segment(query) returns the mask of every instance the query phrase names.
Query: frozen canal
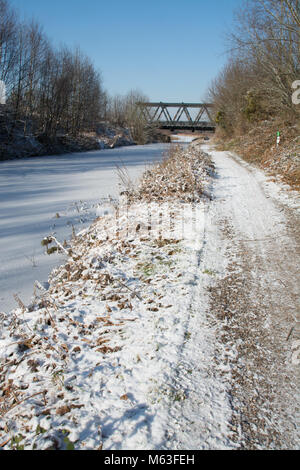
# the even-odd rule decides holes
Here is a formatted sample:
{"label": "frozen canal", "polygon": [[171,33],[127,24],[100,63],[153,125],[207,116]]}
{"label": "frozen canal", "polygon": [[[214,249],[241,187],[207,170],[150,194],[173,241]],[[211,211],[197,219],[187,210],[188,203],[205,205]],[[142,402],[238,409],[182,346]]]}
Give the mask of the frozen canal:
{"label": "frozen canal", "polygon": [[131,178],[136,179],[141,175],[146,166],[161,160],[163,152],[168,149],[168,144],[155,144],[151,145],[120,148],[112,150],[17,160],[0,162],[0,312],[7,311],[17,306],[13,295],[17,294],[24,303],[28,303],[33,293],[34,280],[47,281],[49,271],[63,259],[60,255],[47,256],[41,244],[43,238],[54,232],[60,241],[70,238],[73,225],[77,232],[90,223],[99,214],[101,199],[110,196],[117,197],[119,192],[119,178],[115,167],[125,165]]}

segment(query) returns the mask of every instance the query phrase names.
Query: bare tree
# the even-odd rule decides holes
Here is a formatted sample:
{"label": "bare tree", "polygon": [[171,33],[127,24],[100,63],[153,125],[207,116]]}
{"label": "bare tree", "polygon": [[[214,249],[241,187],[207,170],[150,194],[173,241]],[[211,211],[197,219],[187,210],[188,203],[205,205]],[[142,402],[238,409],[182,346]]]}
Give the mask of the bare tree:
{"label": "bare tree", "polygon": [[128,128],[134,141],[140,144],[146,143],[149,139],[149,131],[147,128],[147,123],[144,117],[138,110],[137,103],[143,101],[148,101],[148,97],[139,90],[132,90],[123,96],[117,95],[110,99],[108,109],[109,107],[108,117],[109,121],[116,125]]}
{"label": "bare tree", "polygon": [[17,37],[18,25],[17,16],[13,10],[9,6],[7,0],[0,0],[0,80],[4,81],[8,90],[14,78],[14,70],[17,59]]}
{"label": "bare tree", "polygon": [[210,90],[210,95],[215,104],[216,114],[217,119],[224,129],[230,134],[239,122],[240,127],[255,120],[263,119],[272,116],[278,116],[295,120],[300,111],[292,104],[292,83],[299,78],[300,69],[299,64],[300,55],[299,50],[299,0],[248,0],[237,14],[237,24],[235,30],[230,34],[231,56],[228,64],[213,83]]}

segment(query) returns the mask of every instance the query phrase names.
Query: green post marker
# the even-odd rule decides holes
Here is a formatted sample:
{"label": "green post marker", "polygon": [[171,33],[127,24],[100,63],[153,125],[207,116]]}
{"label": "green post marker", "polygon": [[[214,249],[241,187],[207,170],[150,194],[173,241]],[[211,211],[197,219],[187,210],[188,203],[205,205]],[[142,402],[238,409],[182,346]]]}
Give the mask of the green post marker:
{"label": "green post marker", "polygon": [[277,146],[279,146],[280,142],[280,133],[281,132],[277,131]]}

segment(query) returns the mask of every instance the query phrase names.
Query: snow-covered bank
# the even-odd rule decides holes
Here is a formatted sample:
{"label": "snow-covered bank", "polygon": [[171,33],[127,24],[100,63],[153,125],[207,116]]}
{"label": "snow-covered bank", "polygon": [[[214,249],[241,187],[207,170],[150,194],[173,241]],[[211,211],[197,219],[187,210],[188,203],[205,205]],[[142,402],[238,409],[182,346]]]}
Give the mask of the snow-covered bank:
{"label": "snow-covered bank", "polygon": [[195,138],[195,136],[194,135],[178,134],[172,134],[171,137],[171,141],[175,143],[191,143]]}
{"label": "snow-covered bank", "polygon": [[284,205],[270,193],[262,174],[229,154],[192,144],[188,150],[175,150],[159,166],[145,173],[138,189],[130,184],[123,192],[120,204],[107,206],[98,219],[62,249],[68,257],[67,263],[52,272],[47,290],[37,284],[35,301],[27,307],[20,302],[17,310],[0,317],[0,449],[29,449],[285,449],[298,447],[297,422],[300,338],[297,318],[299,283],[297,244],[299,240],[297,213],[292,204]]}
{"label": "snow-covered bank", "polygon": [[63,260],[62,256],[54,255],[50,257],[44,254],[45,250],[41,246],[41,240],[54,231],[61,242],[72,236],[73,226],[76,232],[91,223],[96,217],[103,198],[119,196],[119,180],[116,167],[125,165],[128,170],[130,177],[134,180],[140,176],[148,165],[161,160],[163,152],[170,147],[166,144],[155,144],[84,153],[0,162],[0,311],[8,311],[17,305],[12,295],[17,294],[27,304],[32,296],[34,280],[46,281],[50,270]]}
{"label": "snow-covered bank", "polygon": [[[159,449],[191,447],[216,448],[233,447],[228,440],[229,405],[224,384],[210,373],[217,330],[207,312],[204,289],[212,282],[209,268],[223,269],[217,263],[200,265],[202,254],[207,241],[206,210],[211,186],[212,168],[210,161],[200,150],[192,149],[185,153],[174,153],[172,165],[165,161],[160,169],[146,174],[139,191],[127,192],[126,203],[115,208],[114,213],[98,220],[75,239],[70,247],[68,262],[52,274],[48,291],[38,290],[36,302],[28,308],[22,306],[11,315],[2,315],[0,344],[1,364],[1,410],[0,441],[4,448],[49,449],[73,448],[80,449]],[[199,432],[192,437],[185,432],[194,423]],[[161,199],[162,183],[165,192]]]}
{"label": "snow-covered bank", "polygon": [[109,149],[124,146],[136,145],[131,135],[129,129],[107,123],[102,123],[97,126],[97,130],[81,133],[76,136],[65,133],[62,129],[54,136],[36,132],[35,125],[32,121],[24,116],[23,119],[16,120],[14,113],[8,106],[0,104],[0,161],[19,159],[25,158],[64,154],[79,152],[86,152],[101,149]]}

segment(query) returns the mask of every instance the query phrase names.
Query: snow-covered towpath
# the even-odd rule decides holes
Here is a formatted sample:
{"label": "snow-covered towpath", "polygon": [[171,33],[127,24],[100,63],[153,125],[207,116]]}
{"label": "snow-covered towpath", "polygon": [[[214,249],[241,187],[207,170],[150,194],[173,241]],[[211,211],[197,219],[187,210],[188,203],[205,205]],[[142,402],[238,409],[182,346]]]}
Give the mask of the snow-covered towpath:
{"label": "snow-covered towpath", "polygon": [[[225,371],[231,384],[229,391],[232,410],[231,427],[232,439],[244,448],[294,448],[299,447],[299,397],[300,332],[299,325],[299,297],[300,291],[299,260],[299,218],[300,198],[296,193],[290,192],[290,198],[283,187],[271,181],[262,172],[251,167],[237,157],[226,152],[219,152],[206,148],[215,163],[216,173],[212,203],[210,207],[208,220],[212,225],[212,233],[207,236],[208,243],[207,248],[211,247],[207,268],[213,270],[212,260],[223,256],[228,262],[225,277],[217,276],[215,285],[210,291],[210,311],[219,321],[220,334],[224,349],[216,348],[217,370]],[[217,243],[213,254],[214,230],[223,238],[222,244]]]}
{"label": "snow-covered towpath", "polygon": [[282,186],[270,181],[265,175],[229,153],[215,151],[209,146],[201,146],[210,155],[215,166],[215,176],[211,191],[212,201],[206,208],[201,242],[194,263],[194,285],[190,292],[189,314],[186,328],[192,338],[183,345],[175,381],[188,391],[187,398],[171,408],[168,421],[169,447],[181,449],[207,449],[230,448],[263,449],[298,448],[300,443],[297,427],[299,423],[299,367],[300,361],[299,292],[300,287],[299,268],[299,195],[282,190]]}

